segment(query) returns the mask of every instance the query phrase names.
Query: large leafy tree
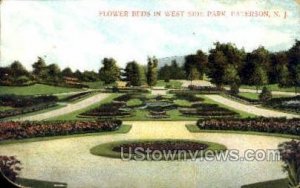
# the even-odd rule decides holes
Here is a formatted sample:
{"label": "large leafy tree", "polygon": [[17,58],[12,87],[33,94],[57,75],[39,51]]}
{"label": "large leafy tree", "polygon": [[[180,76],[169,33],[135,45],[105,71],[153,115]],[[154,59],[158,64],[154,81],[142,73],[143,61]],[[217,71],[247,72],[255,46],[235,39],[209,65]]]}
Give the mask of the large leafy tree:
{"label": "large leafy tree", "polygon": [[43,58],[39,57],[38,58],[37,62],[36,62],[32,65],[33,69],[33,74],[36,78],[36,79],[40,80],[38,79],[46,79],[47,75],[47,66]]}
{"label": "large leafy tree", "polygon": [[100,68],[99,73],[100,80],[104,81],[105,84],[110,84],[116,82],[120,77],[120,70],[116,63],[116,61],[112,58],[104,58],[102,61],[103,66]]}
{"label": "large leafy tree", "polygon": [[195,72],[194,68],[196,68],[198,73],[198,78],[194,78],[197,79],[203,79],[203,76],[205,72],[208,60],[206,54],[200,50],[198,50],[196,54],[187,55],[185,58],[184,68],[185,74],[186,72],[186,77],[188,78],[192,70]]}
{"label": "large leafy tree", "polygon": [[257,92],[258,92],[259,87],[263,85],[266,85],[268,83],[268,79],[267,74],[264,68],[263,67],[263,66],[256,64],[258,65],[255,65],[254,71],[252,73],[251,77],[249,78],[252,84],[256,86]]}
{"label": "large leafy tree", "polygon": [[147,77],[147,84],[151,87],[155,85],[156,85],[157,81],[157,70],[158,60],[154,57],[148,57],[147,70],[146,79]]}
{"label": "large leafy tree", "polygon": [[289,85],[289,78],[288,61],[288,57],[286,52],[284,51],[280,51],[282,52],[278,52],[270,54],[271,66],[271,68],[269,78],[269,82],[272,83],[279,83],[280,86],[285,86]]}
{"label": "large leafy tree", "polygon": [[72,77],[73,76],[73,72],[72,72],[71,68],[67,67],[68,68],[63,69],[61,73],[62,75],[63,76],[68,77]]}
{"label": "large leafy tree", "polygon": [[218,42],[214,44],[216,48],[214,48],[209,51],[208,62],[208,75],[211,79],[211,81],[217,85],[219,87],[220,87],[228,81],[226,77],[225,76],[225,71],[230,64],[234,66],[238,73],[240,71],[244,65],[244,63],[245,53],[243,49],[238,49],[234,44],[228,43],[222,44]]}
{"label": "large leafy tree", "polygon": [[289,63],[288,66],[289,71],[290,79],[295,87],[297,86],[297,81],[298,72],[298,68],[300,64],[300,41],[298,40],[296,40],[294,45],[289,49],[288,54]]}
{"label": "large leafy tree", "polygon": [[28,76],[29,74],[25,67],[18,61],[15,61],[10,65],[11,75],[14,78],[21,76]]}
{"label": "large leafy tree", "polygon": [[47,79],[48,81],[52,81],[56,82],[60,80],[61,72],[61,71],[58,65],[56,64],[51,64],[47,66]]}
{"label": "large leafy tree", "polygon": [[140,86],[142,84],[141,77],[141,73],[140,68],[137,62],[133,61],[132,62],[128,62],[125,69],[125,78],[129,85],[136,86]]}

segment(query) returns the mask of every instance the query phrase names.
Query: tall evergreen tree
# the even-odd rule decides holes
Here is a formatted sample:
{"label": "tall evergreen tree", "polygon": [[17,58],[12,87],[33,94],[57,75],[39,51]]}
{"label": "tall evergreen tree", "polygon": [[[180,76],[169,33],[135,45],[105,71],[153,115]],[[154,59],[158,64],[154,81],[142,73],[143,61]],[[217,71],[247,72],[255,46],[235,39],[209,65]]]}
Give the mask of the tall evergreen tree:
{"label": "tall evergreen tree", "polygon": [[157,69],[158,61],[154,56],[153,58],[149,57],[148,56],[147,71],[147,75],[146,73],[147,80],[147,84],[151,87],[155,85],[156,85],[157,81]]}
{"label": "tall evergreen tree", "polygon": [[133,61],[128,63],[127,64],[125,70],[125,77],[126,81],[130,84],[128,85],[137,86],[141,86],[142,83],[141,78],[141,73],[140,68],[137,62]]}
{"label": "tall evergreen tree", "polygon": [[104,58],[102,61],[103,66],[100,68],[99,72],[99,76],[102,81],[104,81],[105,84],[110,84],[116,82],[120,77],[120,70],[116,63],[116,61],[112,58]]}

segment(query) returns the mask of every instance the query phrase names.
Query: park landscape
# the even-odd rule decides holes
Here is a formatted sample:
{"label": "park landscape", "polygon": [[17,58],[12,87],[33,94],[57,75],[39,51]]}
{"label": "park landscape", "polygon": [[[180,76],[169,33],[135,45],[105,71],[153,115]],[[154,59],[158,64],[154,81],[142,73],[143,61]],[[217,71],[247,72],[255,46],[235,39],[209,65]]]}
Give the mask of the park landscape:
{"label": "park landscape", "polygon": [[[28,71],[19,61],[14,61],[11,65],[0,68],[0,167],[8,182],[30,187],[185,187],[298,187],[300,182],[299,165],[300,111],[300,97],[297,90],[300,85],[300,41],[296,40],[292,47],[285,51],[271,52],[262,46],[250,52],[246,52],[231,43],[215,43],[208,53],[198,50],[195,54],[185,55],[183,64],[178,64],[174,58],[169,63],[162,65],[157,57],[149,57],[146,66],[135,61],[128,62],[124,68],[119,67],[114,58],[103,58],[98,72],[66,69],[61,70],[58,64],[49,64],[40,56],[32,65],[32,70]],[[281,161],[242,161],[200,161],[207,157],[203,154],[209,149],[214,150],[213,157],[234,149],[239,151],[240,158],[246,150],[279,150]],[[177,151],[181,150],[200,151],[195,160],[191,159],[182,160],[179,155],[172,159],[167,158],[136,160],[133,155],[126,160],[121,159],[121,147],[126,148],[126,156],[133,152],[128,149],[134,147],[150,148],[160,151],[166,150]]]}

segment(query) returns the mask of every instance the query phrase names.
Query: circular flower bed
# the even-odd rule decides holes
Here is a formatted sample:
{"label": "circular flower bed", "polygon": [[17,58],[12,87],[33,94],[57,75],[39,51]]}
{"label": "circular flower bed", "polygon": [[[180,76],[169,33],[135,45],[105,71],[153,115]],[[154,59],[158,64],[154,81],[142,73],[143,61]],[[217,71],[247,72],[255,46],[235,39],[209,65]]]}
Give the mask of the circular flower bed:
{"label": "circular flower bed", "polygon": [[89,151],[94,155],[115,158],[119,158],[125,160],[152,160],[156,161],[165,160],[177,160],[192,159],[202,157],[213,156],[217,154],[226,150],[225,146],[220,144],[195,140],[133,140],[129,141],[123,141],[113,142],[102,144],[94,147]]}

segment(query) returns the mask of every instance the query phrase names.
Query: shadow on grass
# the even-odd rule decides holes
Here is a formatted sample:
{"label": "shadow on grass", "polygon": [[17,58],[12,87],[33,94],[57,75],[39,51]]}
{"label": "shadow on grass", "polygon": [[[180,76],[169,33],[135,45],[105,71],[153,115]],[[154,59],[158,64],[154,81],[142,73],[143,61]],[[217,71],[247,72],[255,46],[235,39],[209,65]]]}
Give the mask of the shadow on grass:
{"label": "shadow on grass", "polygon": [[66,188],[67,186],[67,184],[66,183],[56,182],[52,182],[39,180],[31,179],[21,178],[17,178],[17,183],[21,185],[26,187],[37,188],[55,188],[53,187],[58,188],[56,187],[62,188]]}
{"label": "shadow on grass", "polygon": [[252,184],[245,185],[240,188],[288,188],[288,179],[277,179],[279,180],[274,180],[263,182],[256,183]]}

